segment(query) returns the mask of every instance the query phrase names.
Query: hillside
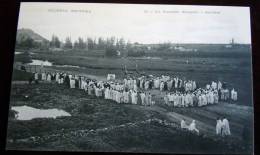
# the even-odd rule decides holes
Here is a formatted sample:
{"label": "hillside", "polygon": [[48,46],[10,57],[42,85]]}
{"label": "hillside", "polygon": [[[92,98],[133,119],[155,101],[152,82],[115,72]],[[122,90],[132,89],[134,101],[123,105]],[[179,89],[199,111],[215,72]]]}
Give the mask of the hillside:
{"label": "hillside", "polygon": [[19,42],[23,39],[30,37],[31,38],[35,41],[40,42],[47,41],[49,41],[40,35],[34,32],[33,30],[29,29],[25,28],[27,29],[21,28],[23,29],[18,29],[17,32],[16,41]]}

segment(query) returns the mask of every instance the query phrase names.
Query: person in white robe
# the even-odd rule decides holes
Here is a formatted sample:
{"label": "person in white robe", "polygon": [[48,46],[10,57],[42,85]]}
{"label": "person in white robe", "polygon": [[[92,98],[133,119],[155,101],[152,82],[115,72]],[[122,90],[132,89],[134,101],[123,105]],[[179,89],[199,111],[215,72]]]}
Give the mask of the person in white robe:
{"label": "person in white robe", "polygon": [[199,95],[198,100],[199,98],[198,103],[199,108],[201,106],[203,106],[203,99],[202,95]]}
{"label": "person in white robe", "polygon": [[51,82],[51,75],[50,72],[47,76],[47,81]]}
{"label": "person in white robe", "polygon": [[234,89],[234,87],[231,91],[231,100],[236,101],[237,101],[237,93]]}
{"label": "person in white robe", "polygon": [[216,88],[217,90],[217,83],[214,81],[212,81],[211,86],[211,88],[215,90]]}
{"label": "person in white robe", "polygon": [[202,94],[202,104],[203,106],[207,105],[207,98],[205,94]]}
{"label": "person in white robe", "polygon": [[163,91],[164,87],[164,83],[163,80],[160,84],[160,91]]}
{"label": "person in white robe", "polygon": [[164,95],[164,103],[167,105],[169,105],[169,102],[168,93]]}
{"label": "person in white robe", "polygon": [[173,106],[176,107],[178,106],[178,95],[174,93],[173,96]]}
{"label": "person in white robe", "polygon": [[37,71],[34,75],[34,80],[38,80],[39,79]]}
{"label": "person in white robe", "polygon": [[168,81],[167,82],[167,88],[169,92],[172,88],[173,80],[172,79]]}
{"label": "person in white robe", "polygon": [[225,118],[221,121],[223,122],[222,125],[223,123],[222,128],[222,136],[227,136],[231,135],[229,123],[229,121],[224,117]]}
{"label": "person in white robe", "polygon": [[196,83],[197,82],[193,81],[192,86],[192,90],[195,90],[197,86],[196,87]]}
{"label": "person in white robe", "polygon": [[222,88],[222,84],[219,80],[217,86],[218,91],[219,90],[223,89]]}
{"label": "person in white robe", "polygon": [[59,83],[60,75],[59,73],[56,73],[55,80],[58,84]]}
{"label": "person in white robe", "polygon": [[108,90],[109,92],[108,88],[105,88],[104,93],[104,99],[108,99]]}
{"label": "person in white robe", "polygon": [[237,91],[234,91],[233,96],[233,100],[236,101],[237,101],[237,97],[238,99],[237,95],[238,97],[237,92]]}
{"label": "person in white robe", "polygon": [[92,85],[88,85],[88,95],[92,95],[93,87]]}
{"label": "person in white robe", "polygon": [[94,86],[95,96],[98,97],[98,87]]}
{"label": "person in white robe", "polygon": [[175,90],[178,86],[178,78],[174,78],[175,84]]}
{"label": "person in white robe", "polygon": [[212,91],[210,91],[209,94],[209,103],[212,104],[214,103],[214,95]]}
{"label": "person in white robe", "polygon": [[218,118],[216,122],[217,122],[216,127],[216,135],[221,135],[222,125],[223,124],[221,119]]}
{"label": "person in white robe", "polygon": [[228,89],[224,89],[224,100],[228,100],[229,98],[229,90]]}
{"label": "person in white robe", "polygon": [[207,91],[208,90],[210,89],[210,85],[208,83],[206,86]]}
{"label": "person in white robe", "polygon": [[132,104],[137,104],[136,102],[136,98],[135,95],[136,97],[136,92],[134,90],[131,94]]}
{"label": "person in white robe", "polygon": [[70,79],[70,88],[75,88],[75,79]]}
{"label": "person in white robe", "polygon": [[199,131],[196,127],[196,123],[194,119],[191,124],[190,124],[188,129],[190,130],[188,131],[193,131],[197,132],[198,135],[199,133]]}
{"label": "person in white robe", "polygon": [[149,92],[148,95],[148,103],[147,103],[150,107],[152,104],[152,96]]}
{"label": "person in white robe", "polygon": [[214,103],[217,104],[219,99],[218,92],[216,91],[214,91]]}
{"label": "person in white robe", "polygon": [[188,129],[189,128],[188,125],[187,125],[185,120],[183,118],[181,121],[181,129]]}
{"label": "person in white robe", "polygon": [[220,93],[220,99],[223,100],[224,100],[225,93],[223,88],[222,90],[221,88]]}
{"label": "person in white robe", "polygon": [[188,107],[189,105],[189,98],[188,94],[184,94],[184,107]]}
{"label": "person in white robe", "polygon": [[185,107],[185,97],[182,93],[181,96],[181,107]]}
{"label": "person in white robe", "polygon": [[142,92],[140,94],[142,105],[146,105],[145,100],[146,95],[144,94],[146,93]]}
{"label": "person in white robe", "polygon": [[120,92],[118,91],[116,91],[116,102],[119,103],[120,103]]}
{"label": "person in white robe", "polygon": [[143,89],[148,90],[149,86],[149,81],[145,81],[145,85],[144,83],[145,87],[145,88]]}

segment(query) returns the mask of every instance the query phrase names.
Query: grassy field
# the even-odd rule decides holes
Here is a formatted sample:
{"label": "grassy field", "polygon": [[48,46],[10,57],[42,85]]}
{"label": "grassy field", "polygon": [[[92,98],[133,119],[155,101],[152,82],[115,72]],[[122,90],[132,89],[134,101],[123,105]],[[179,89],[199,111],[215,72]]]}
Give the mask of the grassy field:
{"label": "grassy field", "polygon": [[[9,118],[8,130],[7,149],[52,150],[83,151],[102,151],[147,152],[158,152],[205,153],[249,153],[252,145],[244,143],[242,135],[243,124],[251,119],[252,109],[248,107],[225,104],[224,103],[215,107],[211,106],[197,109],[183,108],[172,109],[168,107],[158,105],[153,107],[145,107],[137,105],[117,104],[115,102],[88,96],[84,91],[73,89],[69,89],[62,85],[40,83],[42,84],[14,84],[12,88],[11,101],[11,106],[16,106],[25,105],[41,109],[56,108],[62,109],[70,113],[72,117],[60,117],[56,119],[35,119],[27,121],[20,121]],[[215,117],[225,115],[230,119],[232,136],[228,139],[219,138],[214,135]],[[129,126],[123,126],[119,128],[112,128],[109,130],[80,135],[80,130],[94,130],[119,126],[123,124],[140,122],[151,118],[155,118],[176,124],[172,128],[155,122],[140,124]],[[191,119],[196,119],[198,128],[202,134],[198,135],[180,130],[180,119],[184,117],[190,123]],[[27,140],[30,137],[43,137],[33,141]],[[58,137],[51,137],[52,134],[58,134]],[[29,98],[23,98],[27,94]],[[73,130],[76,134],[70,134]]]}
{"label": "grassy field", "polygon": [[[61,67],[53,66],[48,68],[50,68],[58,70],[71,71],[75,73],[82,73],[95,76],[99,76],[105,78],[108,73],[114,73],[119,79],[124,77],[124,72],[123,74],[122,69],[125,64],[130,72],[134,72],[137,64],[139,72],[145,72],[146,74],[159,75],[169,75],[194,80],[196,81],[199,87],[204,87],[208,83],[219,80],[223,82],[227,82],[229,88],[235,88],[238,92],[239,104],[244,105],[252,105],[252,89],[251,87],[252,83],[251,60],[249,51],[234,51],[225,52],[220,58],[213,53],[222,53],[220,52],[208,52],[206,57],[197,56],[191,57],[187,56],[177,57],[172,56],[168,57],[162,56],[158,59],[130,58],[132,57],[122,58],[114,58],[92,57],[82,53],[78,55],[71,52],[63,53],[39,52],[35,54],[24,56],[27,54],[20,54],[15,56],[17,61],[21,60],[29,61],[26,59],[32,59],[47,60],[54,63],[54,65],[69,65],[78,66],[81,68]],[[234,58],[230,56],[234,54]]]}

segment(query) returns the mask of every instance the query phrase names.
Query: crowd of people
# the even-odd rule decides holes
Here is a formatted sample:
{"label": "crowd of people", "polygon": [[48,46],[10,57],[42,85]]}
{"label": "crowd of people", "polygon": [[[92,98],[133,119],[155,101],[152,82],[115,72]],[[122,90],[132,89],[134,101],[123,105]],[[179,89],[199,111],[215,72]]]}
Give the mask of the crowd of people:
{"label": "crowd of people", "polygon": [[[163,98],[164,99],[164,103],[170,106],[177,107],[203,106],[211,104],[215,104],[219,103],[219,100],[228,100],[229,98],[234,101],[238,100],[237,99],[237,93],[233,88],[230,92],[221,81],[216,82],[212,81],[211,84],[207,84],[204,88],[197,88],[196,82],[191,80],[183,80],[177,77],[163,76],[159,77],[149,76],[143,76],[136,78],[126,78],[121,82],[115,82],[115,80],[99,81],[82,76],[69,74],[64,72],[58,72],[54,73],[48,72],[39,73],[35,72],[34,75],[34,81],[44,80],[43,81],[55,82],[59,84],[64,84],[68,87],[72,89],[78,88],[84,90],[88,95],[92,95],[109,100],[115,101],[116,103],[129,104],[136,104],[147,106],[156,104],[155,103],[152,98],[153,95],[148,90],[157,89],[162,93],[166,93]],[[216,135],[226,136],[231,135],[228,119],[224,118],[222,120],[218,117],[216,128]],[[194,119],[189,126],[184,119],[181,122],[181,128],[186,129],[190,131],[195,132],[199,135],[199,130],[197,129],[195,120]]]}
{"label": "crowd of people", "polygon": [[[211,85],[207,84],[205,88],[200,88],[196,89],[193,91],[190,90],[182,92],[177,91],[173,92],[169,92],[164,96],[164,100],[165,104],[176,107],[182,107],[197,106],[201,107],[202,106],[219,103],[219,100],[227,101],[229,98],[229,90],[226,88],[222,88],[222,84],[219,80],[218,85],[216,82],[212,81]],[[237,93],[233,88],[231,92],[231,100],[233,101],[237,101]]]}
{"label": "crowd of people", "polygon": [[169,106],[178,107],[186,107],[199,106],[199,107],[212,104],[217,104],[221,100],[228,100],[230,97],[232,101],[237,101],[237,92],[232,88],[230,96],[230,92],[221,81],[216,82],[212,81],[211,84],[207,84],[205,88],[197,88],[196,82],[192,80],[184,80],[178,77],[163,76],[165,75],[156,77],[152,75],[146,76],[124,78],[122,82],[108,81],[98,81],[94,79],[90,79],[83,76],[74,75],[63,72],[58,72],[54,73],[48,72],[39,73],[35,72],[34,75],[34,80],[55,81],[60,84],[64,84],[71,88],[77,88],[85,90],[89,95],[94,95],[97,97],[102,97],[105,99],[112,100],[118,103],[126,103],[144,105],[153,105],[156,103],[153,99],[153,95],[148,91],[154,89],[159,90],[162,94],[167,93],[163,97],[164,103]]}

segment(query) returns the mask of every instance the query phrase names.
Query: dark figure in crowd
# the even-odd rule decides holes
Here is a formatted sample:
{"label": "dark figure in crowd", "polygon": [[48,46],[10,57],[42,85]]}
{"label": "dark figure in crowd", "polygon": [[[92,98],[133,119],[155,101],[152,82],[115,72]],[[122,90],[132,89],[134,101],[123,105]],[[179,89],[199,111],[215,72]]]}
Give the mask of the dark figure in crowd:
{"label": "dark figure in crowd", "polygon": [[137,87],[141,88],[140,87],[140,80],[138,78],[136,82]]}
{"label": "dark figure in crowd", "polygon": [[68,75],[66,75],[65,78],[65,86],[66,84],[69,88],[70,86],[70,80]]}
{"label": "dark figure in crowd", "polygon": [[77,79],[75,79],[75,88],[79,88],[79,80]]}
{"label": "dark figure in crowd", "polygon": [[33,79],[34,81],[34,77],[35,76],[31,75],[28,80],[29,84],[32,84]]}
{"label": "dark figure in crowd", "polygon": [[149,89],[152,89],[153,86],[153,82],[151,81],[149,81]]}
{"label": "dark figure in crowd", "polygon": [[138,105],[142,105],[141,96],[140,97],[140,92],[138,92],[137,95],[137,103]]}
{"label": "dark figure in crowd", "polygon": [[168,90],[167,86],[167,82],[164,82],[164,86],[163,90],[166,91]]}
{"label": "dark figure in crowd", "polygon": [[54,81],[56,76],[56,74],[51,74],[51,81]]}

